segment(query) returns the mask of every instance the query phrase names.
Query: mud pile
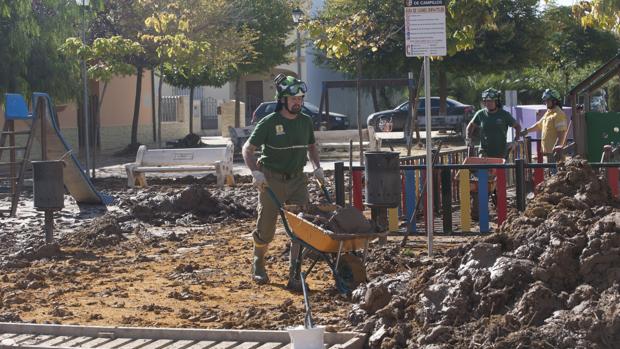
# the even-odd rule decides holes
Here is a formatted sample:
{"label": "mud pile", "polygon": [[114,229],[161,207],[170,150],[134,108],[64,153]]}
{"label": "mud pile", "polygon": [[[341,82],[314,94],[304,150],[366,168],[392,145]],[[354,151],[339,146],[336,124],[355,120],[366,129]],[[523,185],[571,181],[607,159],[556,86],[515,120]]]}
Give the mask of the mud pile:
{"label": "mud pile", "polygon": [[537,194],[524,213],[513,212],[497,233],[479,242],[474,242],[449,251],[446,255],[418,261],[413,270],[379,277],[354,291],[353,300],[357,302],[350,313],[349,321],[357,329],[371,334],[369,344],[371,348],[417,347],[422,348],[473,348],[478,347],[511,348],[620,348],[620,209],[617,201],[612,200],[605,180],[580,160],[571,160],[559,169],[557,175],[540,185]]}
{"label": "mud pile", "polygon": [[128,207],[132,216],[144,222],[159,226],[172,224],[182,226],[211,223],[230,222],[236,219],[249,218],[256,215],[257,195],[254,187],[246,185],[214,191],[208,189],[200,185],[192,185],[181,189],[172,189],[164,190],[160,187],[141,191],[135,196],[130,197],[124,204]]}
{"label": "mud pile", "polygon": [[337,234],[369,234],[378,232],[378,228],[374,222],[367,219],[358,209],[351,207],[340,207],[333,205],[314,205],[312,204],[307,207],[295,207],[294,212],[299,217],[329,232]]}

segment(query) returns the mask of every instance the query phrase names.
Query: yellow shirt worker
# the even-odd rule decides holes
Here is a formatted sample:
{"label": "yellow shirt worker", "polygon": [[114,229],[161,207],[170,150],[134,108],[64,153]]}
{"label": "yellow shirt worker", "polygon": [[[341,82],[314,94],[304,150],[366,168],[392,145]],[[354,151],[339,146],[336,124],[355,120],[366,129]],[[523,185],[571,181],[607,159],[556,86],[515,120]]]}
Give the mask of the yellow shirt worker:
{"label": "yellow shirt worker", "polygon": [[560,107],[560,97],[558,92],[552,89],[548,89],[544,91],[542,98],[547,106],[547,110],[540,120],[530,127],[523,130],[522,135],[535,131],[542,131],[542,152],[547,158],[547,162],[553,162],[553,150],[555,146],[562,145],[568,126],[568,119],[566,115]]}

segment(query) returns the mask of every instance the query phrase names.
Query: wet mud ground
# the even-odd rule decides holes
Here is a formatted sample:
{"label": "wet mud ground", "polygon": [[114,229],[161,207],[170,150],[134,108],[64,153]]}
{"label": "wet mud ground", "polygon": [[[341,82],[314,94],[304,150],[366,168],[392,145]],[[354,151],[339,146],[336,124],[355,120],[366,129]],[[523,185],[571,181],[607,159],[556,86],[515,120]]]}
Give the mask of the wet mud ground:
{"label": "wet mud ground", "polygon": [[[212,176],[197,180],[188,177],[177,180],[150,180],[150,186],[143,189],[128,189],[124,179],[109,178],[97,180],[95,184],[102,191],[114,196],[118,200],[106,210],[96,207],[77,207],[70,197],[66,197],[66,208],[55,214],[55,244],[45,245],[42,229],[43,214],[32,209],[32,192],[26,192],[18,218],[3,218],[0,238],[0,321],[20,321],[70,324],[263,329],[278,329],[303,324],[304,307],[302,295],[285,289],[288,273],[288,238],[279,223],[275,241],[270,246],[267,261],[271,284],[259,286],[251,282],[252,232],[255,224],[257,196],[248,178],[237,177],[238,186],[231,188],[217,188]],[[351,304],[350,297],[340,295],[335,289],[333,276],[326,265],[319,263],[308,279],[315,321],[335,331],[350,328],[347,319]],[[368,270],[369,276],[409,270],[406,259],[425,252],[425,241],[414,237],[403,261],[392,248],[393,241],[382,247],[375,247],[370,259],[379,259],[380,263],[371,261]],[[459,245],[464,239],[443,237],[442,249]],[[311,195],[319,202],[319,190],[311,187]]]}
{"label": "wet mud ground", "polygon": [[[602,176],[577,159],[562,166],[557,175],[543,183],[523,214],[513,211],[497,233],[484,237],[436,237],[434,257],[427,257],[425,240],[415,236],[405,248],[399,248],[400,237],[391,237],[385,245],[372,244],[367,268],[369,280],[347,296],[337,294],[331,273],[323,264],[308,277],[315,321],[332,331],[353,330],[368,333],[370,348],[620,348],[620,205],[611,195]],[[95,185],[118,199],[106,213],[91,208],[81,211],[67,199],[66,209],[56,214],[57,244],[43,245],[42,214],[26,207],[18,219],[2,219],[0,239],[0,321],[31,321],[42,323],[254,329],[279,329],[303,324],[303,295],[285,290],[288,267],[288,240],[280,226],[269,251],[268,266],[271,284],[259,286],[250,281],[252,232],[256,211],[256,193],[246,178],[239,177],[237,188],[215,188],[213,176],[208,178],[152,181],[147,189],[128,189],[124,179],[100,179]],[[317,201],[320,193],[311,186],[312,197]]]}

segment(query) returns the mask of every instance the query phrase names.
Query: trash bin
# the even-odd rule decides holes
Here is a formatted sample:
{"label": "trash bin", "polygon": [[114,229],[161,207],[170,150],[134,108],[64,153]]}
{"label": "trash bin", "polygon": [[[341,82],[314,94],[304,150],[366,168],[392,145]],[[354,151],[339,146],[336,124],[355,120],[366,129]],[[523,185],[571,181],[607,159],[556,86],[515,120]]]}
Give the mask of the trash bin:
{"label": "trash bin", "polygon": [[53,161],[32,161],[33,173],[33,181],[34,207],[39,210],[61,210],[64,206],[63,161],[55,160]]}
{"label": "trash bin", "polygon": [[394,208],[399,206],[401,199],[401,186],[399,152],[382,152],[365,152],[365,175],[366,205],[372,208]]}

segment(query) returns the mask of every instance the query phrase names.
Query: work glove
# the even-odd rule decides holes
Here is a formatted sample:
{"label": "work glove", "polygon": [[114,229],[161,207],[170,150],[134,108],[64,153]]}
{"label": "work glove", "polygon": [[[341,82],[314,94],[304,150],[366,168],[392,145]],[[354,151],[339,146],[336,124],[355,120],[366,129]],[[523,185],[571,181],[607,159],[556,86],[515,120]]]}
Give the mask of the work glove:
{"label": "work glove", "polygon": [[315,169],[313,173],[314,177],[322,184],[325,184],[325,177],[323,169],[320,167],[319,167]]}
{"label": "work glove", "polygon": [[524,128],[520,133],[519,135],[523,137],[525,137],[529,132],[528,128]]}
{"label": "work glove", "polygon": [[258,189],[261,191],[266,187],[268,186],[266,179],[266,178],[263,172],[257,170],[253,170],[255,171],[252,171],[253,181],[253,185]]}

